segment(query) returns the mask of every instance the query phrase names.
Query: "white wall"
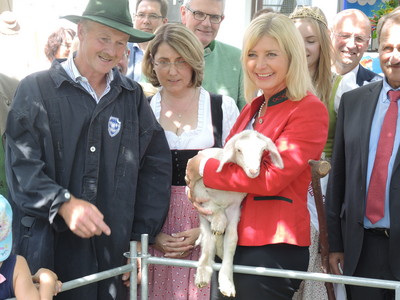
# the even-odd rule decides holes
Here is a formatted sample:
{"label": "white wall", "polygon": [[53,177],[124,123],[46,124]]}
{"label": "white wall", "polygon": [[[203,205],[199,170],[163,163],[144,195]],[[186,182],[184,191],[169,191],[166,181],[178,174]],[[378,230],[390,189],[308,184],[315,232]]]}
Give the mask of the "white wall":
{"label": "white wall", "polygon": [[220,28],[217,38],[218,40],[237,47],[241,49],[242,47],[242,40],[245,30],[250,22],[250,20],[252,15],[251,10],[251,0],[226,0],[225,9],[225,18],[222,22]]}
{"label": "white wall", "polygon": [[[242,40],[245,30],[250,22],[252,14],[251,9],[251,0],[226,0],[225,13],[225,18],[221,25],[217,38],[219,40],[237,47],[242,49]],[[311,2],[313,6],[317,6],[322,9],[325,14],[329,24],[337,12],[338,6],[338,1],[315,0]]]}
{"label": "white wall", "polygon": [[329,26],[330,25],[334,16],[335,16],[338,11],[338,1],[334,1],[318,0],[314,0],[313,2],[312,0],[312,5],[321,8],[325,15],[328,21]]}

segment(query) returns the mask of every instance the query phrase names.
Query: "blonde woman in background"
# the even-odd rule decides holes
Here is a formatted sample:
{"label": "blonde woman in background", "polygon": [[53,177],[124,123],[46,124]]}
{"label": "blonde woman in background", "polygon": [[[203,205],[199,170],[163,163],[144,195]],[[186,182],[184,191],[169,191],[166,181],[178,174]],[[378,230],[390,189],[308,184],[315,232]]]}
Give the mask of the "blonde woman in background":
{"label": "blonde woman in background", "polygon": [[[329,128],[328,139],[324,149],[323,157],[329,160],[331,156],[336,122],[336,114],[334,110],[334,100],[342,77],[331,72],[333,51],[328,27],[326,17],[320,8],[303,6],[304,7],[297,7],[290,17],[302,35],[304,42],[306,51],[308,68],[315,90],[316,94],[326,106],[329,112]],[[319,253],[319,227],[314,198],[310,187],[308,195],[308,206],[311,216],[311,233],[312,243],[310,247],[310,259],[308,271],[313,272],[322,272],[321,257]],[[327,294],[324,282],[310,281],[304,281],[299,291],[295,295],[293,299],[327,299]],[[327,176],[321,182],[323,190],[325,196]]]}

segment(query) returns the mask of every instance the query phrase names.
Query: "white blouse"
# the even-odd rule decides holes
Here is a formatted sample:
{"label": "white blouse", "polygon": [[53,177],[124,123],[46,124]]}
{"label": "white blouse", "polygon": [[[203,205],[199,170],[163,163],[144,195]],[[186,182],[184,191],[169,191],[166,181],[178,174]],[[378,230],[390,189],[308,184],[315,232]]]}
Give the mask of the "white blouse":
{"label": "white blouse", "polygon": [[[214,146],[214,139],[211,112],[210,95],[202,86],[200,89],[200,94],[198,104],[198,115],[197,128],[187,131],[185,131],[178,136],[173,132],[169,131],[165,131],[166,137],[168,141],[170,149],[177,149],[181,150],[186,149],[204,149]],[[230,96],[223,96],[222,100],[223,122],[223,129],[222,136],[223,144],[239,114],[239,111],[235,102]],[[161,89],[151,99],[150,105],[158,121],[160,119],[161,103]]]}

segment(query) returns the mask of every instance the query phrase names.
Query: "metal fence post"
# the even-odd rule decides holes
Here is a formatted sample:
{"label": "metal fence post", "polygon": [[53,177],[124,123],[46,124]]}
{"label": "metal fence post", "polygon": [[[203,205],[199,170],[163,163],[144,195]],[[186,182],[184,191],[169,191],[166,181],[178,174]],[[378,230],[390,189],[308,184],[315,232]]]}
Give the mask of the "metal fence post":
{"label": "metal fence post", "polygon": [[137,242],[135,241],[131,241],[130,244],[130,263],[132,266],[132,270],[130,274],[130,300],[137,300],[137,250]]}
{"label": "metal fence post", "polygon": [[142,234],[141,237],[141,245],[142,249],[141,260],[141,299],[143,300],[147,300],[148,298],[148,256],[149,258],[148,249],[148,234]]}

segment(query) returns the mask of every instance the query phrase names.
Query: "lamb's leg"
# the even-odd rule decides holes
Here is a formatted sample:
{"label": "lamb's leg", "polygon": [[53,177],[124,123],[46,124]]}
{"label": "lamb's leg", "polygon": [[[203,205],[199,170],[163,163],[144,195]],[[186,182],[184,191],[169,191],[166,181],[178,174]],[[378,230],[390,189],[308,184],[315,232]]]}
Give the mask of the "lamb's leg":
{"label": "lamb's leg", "polygon": [[223,260],[223,252],[224,246],[223,248],[224,239],[224,235],[215,235],[216,253],[217,256],[222,260]]}
{"label": "lamb's leg", "polygon": [[219,210],[214,210],[213,215],[213,217],[211,223],[211,229],[212,233],[216,235],[220,235],[224,234],[228,221],[225,213],[223,209],[217,209]]}
{"label": "lamb's leg", "polygon": [[222,294],[229,297],[234,297],[236,293],[235,288],[233,281],[233,259],[237,244],[238,237],[237,230],[237,225],[239,220],[240,214],[240,205],[232,205],[226,209],[227,218],[229,219],[224,238],[223,253],[223,259],[218,279],[219,281],[219,288]]}
{"label": "lamb's leg", "polygon": [[210,227],[210,223],[202,216],[200,216],[201,243],[201,256],[200,256],[196,274],[195,278],[195,282],[196,286],[200,288],[208,285],[211,279],[212,271],[212,265],[214,261],[215,251],[215,237],[212,233]]}

